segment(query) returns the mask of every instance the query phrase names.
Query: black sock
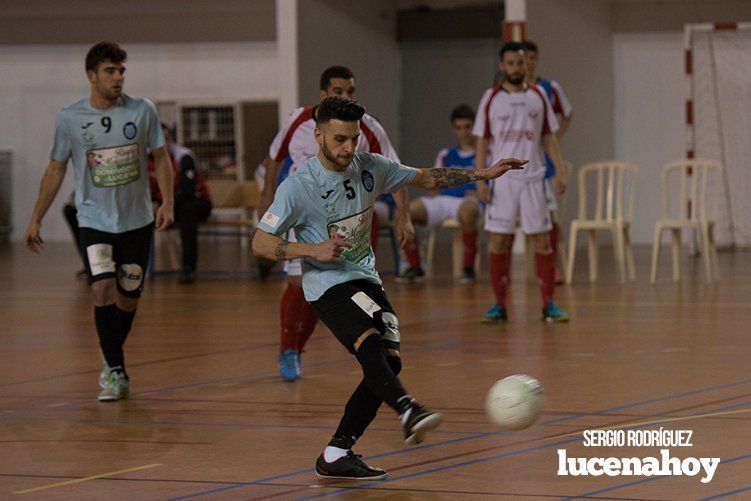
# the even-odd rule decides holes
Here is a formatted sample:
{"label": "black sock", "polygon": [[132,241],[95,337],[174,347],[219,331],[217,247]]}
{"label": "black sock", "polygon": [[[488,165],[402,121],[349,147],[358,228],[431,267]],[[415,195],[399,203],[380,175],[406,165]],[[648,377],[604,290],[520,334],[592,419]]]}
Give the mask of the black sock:
{"label": "black sock", "polygon": [[351,450],[355,443],[356,437],[353,436],[341,435],[337,433],[332,438],[328,444],[330,446],[339,448],[347,450]]}
{"label": "black sock", "polygon": [[[358,386],[346,404],[344,414],[341,419],[336,432],[329,445],[342,448],[348,448],[334,443],[335,439],[340,443],[348,444],[347,440],[352,440],[352,444],[363,435],[366,429],[375,418],[383,400],[377,396],[369,387],[364,379]],[[401,361],[399,357],[387,356],[387,362],[396,376],[401,371]]]}
{"label": "black sock", "polygon": [[107,364],[112,371],[120,371],[124,372],[124,356],[122,346],[122,328],[115,303],[104,307],[95,306],[95,322],[99,338],[102,351]]}
{"label": "black sock", "polygon": [[401,414],[404,410],[399,402],[407,394],[386,358],[383,343],[379,335],[371,334],[363,341],[357,351],[356,356],[363,369],[364,381],[369,389],[380,399]]}
{"label": "black sock", "polygon": [[130,331],[136,313],[136,309],[130,312],[117,308],[117,312],[119,317],[122,331],[122,345],[124,345]]}

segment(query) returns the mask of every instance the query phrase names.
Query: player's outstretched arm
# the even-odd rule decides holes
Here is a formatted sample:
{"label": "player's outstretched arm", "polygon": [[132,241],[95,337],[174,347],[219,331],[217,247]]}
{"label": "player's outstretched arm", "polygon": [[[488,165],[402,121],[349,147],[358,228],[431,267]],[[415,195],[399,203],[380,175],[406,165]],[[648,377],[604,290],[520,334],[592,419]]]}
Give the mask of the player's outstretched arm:
{"label": "player's outstretched arm", "polygon": [[318,244],[311,244],[296,242],[291,242],[259,229],[255,233],[252,242],[252,251],[255,256],[275,261],[289,260],[306,257],[315,259],[320,262],[337,262],[342,260],[341,255],[345,248],[352,247],[346,241],[339,239],[329,239]]}
{"label": "player's outstretched arm", "polygon": [[406,186],[392,193],[396,205],[395,218],[394,216],[397,233],[397,240],[401,248],[403,248],[415,239],[415,230],[411,220],[411,216],[409,210],[409,196]]}
{"label": "player's outstretched arm", "polygon": [[41,181],[37,200],[30,219],[24,238],[25,245],[29,251],[37,253],[43,248],[43,241],[40,236],[41,222],[43,218],[53,201],[61,185],[65,175],[67,166],[67,162],[63,162],[55,160],[51,160],[46,168]]}
{"label": "player's outstretched arm", "polygon": [[467,183],[498,178],[506,172],[510,170],[522,169],[528,161],[514,158],[502,159],[493,165],[485,169],[481,168],[468,169],[460,168],[435,168],[419,169],[417,174],[410,185],[418,188],[427,189],[443,189],[462,185]]}

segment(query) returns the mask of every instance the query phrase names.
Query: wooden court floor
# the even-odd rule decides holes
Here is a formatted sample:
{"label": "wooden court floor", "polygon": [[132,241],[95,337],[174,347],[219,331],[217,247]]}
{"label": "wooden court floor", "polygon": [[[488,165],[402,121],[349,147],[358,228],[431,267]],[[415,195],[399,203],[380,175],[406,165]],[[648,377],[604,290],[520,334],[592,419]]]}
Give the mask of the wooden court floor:
{"label": "wooden court floor", "polygon": [[[569,325],[541,324],[537,286],[524,280],[522,257],[516,259],[509,324],[501,326],[480,326],[478,319],[492,301],[487,279],[470,286],[452,284],[445,272],[425,284],[408,286],[384,280],[401,322],[405,387],[421,401],[445,413],[445,423],[422,446],[406,447],[396,417],[385,408],[355,449],[370,462],[390,470],[386,482],[319,484],[313,473],[314,461],[334,430],[345,400],[360,378],[357,364],[324,327],[319,326],[303,357],[303,379],[294,383],[283,383],[277,375],[277,302],[284,285],[281,275],[264,284],[248,276],[202,275],[194,286],[179,286],[175,276],[161,276],[148,282],[126,350],[133,394],[128,401],[97,403],[100,361],[87,286],[73,276],[78,267],[71,245],[59,243],[35,257],[16,245],[0,246],[0,499],[216,499],[299,499],[319,497],[346,499],[538,499],[587,497],[597,499],[711,499],[716,496],[751,497],[751,253],[720,254],[722,282],[705,286],[698,261],[685,258],[682,283],[672,284],[665,260],[658,286],[648,284],[648,249],[637,249],[637,283],[617,285],[607,249],[601,255],[601,278],[595,285],[586,281],[586,255],[581,253],[574,284],[558,290],[558,303],[572,315]],[[570,457],[643,457],[659,455],[658,448],[584,448],[581,432],[588,429],[652,429],[693,430],[691,448],[669,448],[674,457],[718,457],[722,459],[711,483],[700,483],[701,476],[557,476],[559,448]],[[484,414],[484,394],[495,380],[514,373],[533,374],[545,388],[547,402],[538,424],[521,432],[503,433],[490,424]],[[230,240],[202,254],[204,268],[219,268],[239,260],[238,246]]]}

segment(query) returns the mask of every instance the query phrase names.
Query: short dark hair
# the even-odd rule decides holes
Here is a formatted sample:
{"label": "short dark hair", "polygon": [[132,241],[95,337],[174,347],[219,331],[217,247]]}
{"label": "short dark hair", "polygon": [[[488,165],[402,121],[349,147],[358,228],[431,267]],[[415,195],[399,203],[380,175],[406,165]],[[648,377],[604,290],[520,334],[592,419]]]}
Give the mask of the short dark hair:
{"label": "short dark hair", "polygon": [[86,56],[86,71],[95,71],[100,63],[108,60],[113,63],[122,63],[127,59],[127,55],[126,51],[120,48],[119,45],[113,42],[103,41],[91,47]]}
{"label": "short dark hair", "polygon": [[452,122],[458,119],[468,119],[474,121],[475,113],[471,106],[465,104],[461,104],[453,109],[451,113],[450,120]]}
{"label": "short dark hair", "polygon": [[339,120],[347,122],[359,121],[365,113],[365,107],[355,101],[337,96],[325,98],[319,105],[316,112],[316,125],[319,126],[328,122],[333,119]]}
{"label": "short dark hair", "polygon": [[506,52],[515,52],[524,51],[525,49],[524,45],[520,42],[508,42],[502,46],[499,52],[499,56],[502,61],[503,57]]}
{"label": "short dark hair", "polygon": [[539,53],[538,47],[537,46],[533,41],[529,40],[524,40],[522,43],[523,47],[526,52],[530,52]]}
{"label": "short dark hair", "polygon": [[354,75],[350,69],[346,67],[342,66],[332,66],[325,69],[321,75],[320,82],[320,90],[325,91],[328,89],[331,79],[335,78],[348,79],[353,79]]}

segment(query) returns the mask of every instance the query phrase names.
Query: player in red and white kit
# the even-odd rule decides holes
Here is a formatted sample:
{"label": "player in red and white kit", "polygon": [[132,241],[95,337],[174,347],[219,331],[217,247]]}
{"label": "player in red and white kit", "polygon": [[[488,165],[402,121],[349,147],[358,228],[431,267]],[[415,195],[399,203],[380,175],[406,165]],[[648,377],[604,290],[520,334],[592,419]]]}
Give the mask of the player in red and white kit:
{"label": "player in red and white kit", "polygon": [[[560,142],[571,123],[573,108],[559,83],[553,79],[543,78],[538,75],[537,64],[539,53],[537,45],[528,39],[522,42],[525,50],[526,60],[526,80],[529,85],[536,84],[544,90],[551,103],[560,127],[556,133],[556,139]],[[551,219],[553,227],[551,231],[551,239],[553,254],[557,257],[557,249],[560,233],[560,228],[557,219],[558,204],[556,198],[560,187],[552,181],[556,174],[555,167],[549,157],[546,157],[546,173],[545,177],[547,185],[548,207],[551,213]],[[556,281],[560,284],[560,273],[556,269]]]}
{"label": "player in red and white kit", "polygon": [[[288,285],[280,300],[280,343],[279,358],[280,374],[284,380],[292,381],[300,378],[300,356],[318,321],[316,314],[304,298],[302,288],[302,275],[301,260],[285,261]],[[319,147],[314,135],[316,106],[299,107],[290,115],[270,146],[269,154],[264,163],[266,170],[258,214],[264,214],[273,200],[281,167],[287,157],[292,159],[289,175],[293,174],[303,167],[306,161],[318,153]],[[356,151],[362,151],[381,154],[399,163],[397,154],[382,126],[371,115],[365,114],[360,121],[361,133]],[[337,96],[353,99],[355,91],[355,81],[353,73],[344,66],[332,66],[323,71],[320,81],[320,99]],[[408,191],[404,188],[393,194],[396,207],[395,220],[399,242],[404,242],[414,237],[414,230],[408,216]],[[326,208],[326,194],[322,194],[322,205]],[[288,241],[294,241],[294,232],[290,231]]]}
{"label": "player in red and white kit", "polygon": [[550,241],[551,221],[546,199],[545,166],[545,153],[550,157],[557,170],[556,182],[561,190],[565,190],[567,172],[555,136],[558,126],[554,111],[542,88],[525,83],[525,57],[523,45],[513,41],[502,46],[500,68],[505,76],[500,86],[485,91],[477,111],[473,133],[477,138],[476,166],[485,166],[489,149],[492,163],[503,157],[514,157],[530,160],[522,171],[513,172],[494,181],[489,188],[482,183],[477,184],[479,198],[487,202],[485,228],[489,233],[490,276],[497,303],[481,319],[487,323],[507,321],[507,292],[510,280],[511,241],[519,223],[524,234],[535,236],[536,268],[543,300],[542,319],[551,322],[568,321],[568,315],[557,307],[553,300],[555,284],[555,261]]}

